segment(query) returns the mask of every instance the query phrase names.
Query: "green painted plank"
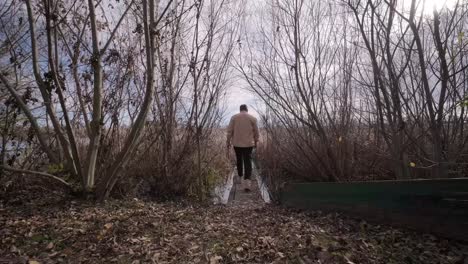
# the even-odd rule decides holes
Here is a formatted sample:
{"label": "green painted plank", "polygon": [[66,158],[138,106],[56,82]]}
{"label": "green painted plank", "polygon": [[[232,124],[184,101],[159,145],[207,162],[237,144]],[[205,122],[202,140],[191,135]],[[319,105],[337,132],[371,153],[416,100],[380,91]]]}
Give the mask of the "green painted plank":
{"label": "green painted plank", "polygon": [[284,206],[306,209],[332,211],[341,211],[370,219],[417,229],[449,237],[468,241],[468,179],[464,178],[454,179],[420,180],[360,182],[334,183],[325,182],[315,183],[297,183],[286,186],[280,195],[280,201]]}

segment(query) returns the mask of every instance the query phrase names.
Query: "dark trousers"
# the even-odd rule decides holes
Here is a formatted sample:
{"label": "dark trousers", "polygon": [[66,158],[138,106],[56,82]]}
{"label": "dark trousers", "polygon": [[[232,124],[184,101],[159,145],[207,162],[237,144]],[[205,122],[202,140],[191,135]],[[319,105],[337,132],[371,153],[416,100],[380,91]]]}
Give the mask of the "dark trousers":
{"label": "dark trousers", "polygon": [[[242,178],[244,175],[244,179],[249,179],[251,178],[252,170],[251,153],[252,154],[253,147],[234,147],[235,153],[236,153],[237,165],[238,175]],[[243,169],[245,166],[245,174],[243,173]]]}

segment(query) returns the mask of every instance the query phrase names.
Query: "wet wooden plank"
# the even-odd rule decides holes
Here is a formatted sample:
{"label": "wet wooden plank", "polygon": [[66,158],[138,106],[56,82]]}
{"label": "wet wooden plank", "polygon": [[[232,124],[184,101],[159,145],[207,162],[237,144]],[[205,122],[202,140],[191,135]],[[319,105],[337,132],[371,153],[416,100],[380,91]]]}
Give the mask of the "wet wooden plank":
{"label": "wet wooden plank", "polygon": [[242,206],[253,207],[262,206],[264,203],[261,196],[258,186],[258,184],[254,176],[250,187],[250,191],[246,192],[244,189],[244,185],[241,184],[238,176],[235,176],[233,188],[231,190],[231,194],[229,202],[230,206]]}

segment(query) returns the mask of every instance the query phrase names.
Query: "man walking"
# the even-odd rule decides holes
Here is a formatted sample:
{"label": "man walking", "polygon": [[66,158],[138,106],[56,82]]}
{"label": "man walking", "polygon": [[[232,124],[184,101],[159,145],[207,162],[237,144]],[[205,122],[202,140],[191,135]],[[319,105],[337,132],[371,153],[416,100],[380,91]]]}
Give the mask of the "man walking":
{"label": "man walking", "polygon": [[[233,116],[230,121],[227,133],[227,145],[229,149],[232,143],[236,154],[238,175],[241,179],[244,178],[245,191],[250,191],[251,185],[252,164],[251,159],[252,149],[258,145],[259,133],[257,123],[257,119],[248,113],[247,106],[244,104],[240,106],[240,113]],[[245,173],[243,172],[245,167]]]}

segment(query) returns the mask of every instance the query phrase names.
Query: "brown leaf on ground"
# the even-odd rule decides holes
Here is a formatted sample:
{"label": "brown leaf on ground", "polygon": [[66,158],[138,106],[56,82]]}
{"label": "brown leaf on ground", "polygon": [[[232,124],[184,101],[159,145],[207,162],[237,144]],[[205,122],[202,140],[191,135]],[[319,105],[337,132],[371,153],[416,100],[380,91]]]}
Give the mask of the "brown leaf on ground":
{"label": "brown leaf on ground", "polygon": [[9,260],[13,263],[168,263],[358,263],[438,263],[445,264],[466,262],[468,258],[468,245],[426,234],[415,233],[382,225],[375,225],[347,218],[337,214],[307,213],[292,211],[278,207],[252,203],[246,199],[241,203],[231,206],[220,206],[170,202],[160,203],[137,200],[114,200],[101,205],[80,201],[60,201],[56,203],[47,203],[44,199],[39,203],[32,202],[21,206],[2,204],[0,216],[0,261]]}

